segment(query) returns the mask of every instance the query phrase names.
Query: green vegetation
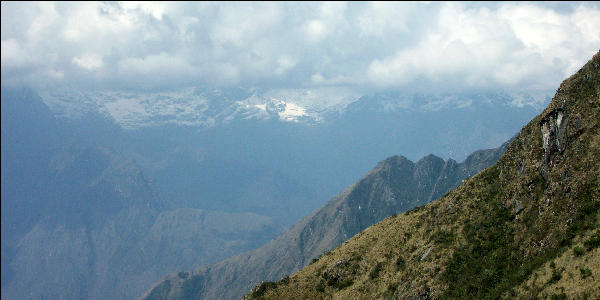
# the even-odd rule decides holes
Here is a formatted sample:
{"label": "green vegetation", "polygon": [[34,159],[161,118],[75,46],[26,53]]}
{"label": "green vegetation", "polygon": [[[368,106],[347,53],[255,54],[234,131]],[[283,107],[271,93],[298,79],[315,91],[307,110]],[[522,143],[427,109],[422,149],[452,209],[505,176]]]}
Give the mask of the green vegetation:
{"label": "green vegetation", "polygon": [[447,246],[453,242],[454,240],[454,235],[452,232],[448,231],[442,229],[438,231],[432,236],[433,242],[439,245]]}
{"label": "green vegetation", "polygon": [[560,294],[553,294],[551,297],[552,300],[565,300],[569,298],[567,296],[564,292]]}
{"label": "green vegetation", "polygon": [[252,297],[257,298],[263,296],[266,291],[275,287],[276,285],[276,283],[272,282],[264,281],[266,282],[263,282],[256,288],[252,291]]}
{"label": "green vegetation", "polygon": [[397,270],[401,270],[404,269],[406,263],[403,257],[401,257],[401,256],[397,258],[396,263]]}
{"label": "green vegetation", "polygon": [[581,278],[584,279],[585,279],[591,276],[592,274],[592,273],[591,269],[587,268],[580,268]]}
{"label": "green vegetation", "polygon": [[599,232],[593,237],[592,237],[584,242],[584,246],[587,247],[587,251],[591,251],[591,250],[600,246],[600,232]]}
{"label": "green vegetation", "polygon": [[563,273],[564,269],[558,269],[554,268],[552,274],[552,275],[548,282],[549,285],[553,284],[559,281],[562,277],[562,271]]}
{"label": "green vegetation", "polygon": [[457,249],[447,264],[443,276],[449,287],[444,296],[450,298],[491,298],[495,295],[502,294],[504,288],[512,285],[512,281],[518,280],[515,276],[515,270],[519,265],[519,256],[514,244],[513,233],[513,226],[508,222],[513,219],[508,210],[502,207],[491,207],[481,213],[487,217],[465,224],[464,229],[464,235],[467,241],[465,245]]}
{"label": "green vegetation", "polygon": [[383,267],[383,264],[380,262],[378,262],[373,268],[369,274],[369,278],[372,280],[376,279],[379,275],[379,274]]}

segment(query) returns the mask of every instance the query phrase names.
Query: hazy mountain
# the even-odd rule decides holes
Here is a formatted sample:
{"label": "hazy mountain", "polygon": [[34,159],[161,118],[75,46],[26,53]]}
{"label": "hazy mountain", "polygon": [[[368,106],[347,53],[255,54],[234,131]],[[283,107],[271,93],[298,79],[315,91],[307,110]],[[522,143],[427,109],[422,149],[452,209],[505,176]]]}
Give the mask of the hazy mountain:
{"label": "hazy mountain", "polygon": [[324,252],[330,250],[367,227],[389,216],[429,202],[435,199],[459,185],[462,181],[495,162],[505,150],[505,145],[497,149],[477,151],[460,164],[451,159],[446,161],[433,155],[429,155],[414,163],[404,157],[395,156],[382,161],[362,179],[331,200],[321,208],[296,224],[290,229],[260,248],[213,265],[206,266],[190,272],[182,272],[168,276],[145,295],[145,299],[230,299],[239,298],[253,286],[263,280],[276,280],[299,269]]}
{"label": "hazy mountain", "polygon": [[598,216],[600,209],[600,85],[600,52],[581,69],[562,83],[549,106],[520,131],[496,164],[467,180],[456,190],[425,206],[385,220],[365,230],[301,271],[276,283],[263,283],[249,294],[249,298],[273,299],[362,298],[442,299],[529,298],[578,299],[597,298],[600,294],[598,287],[600,283],[600,222]]}
{"label": "hazy mountain", "polygon": [[[367,172],[375,161],[399,153],[414,160],[431,153],[441,157],[462,160],[475,150],[495,147],[507,140],[541,109],[540,101],[528,96],[499,93],[428,94],[380,93],[364,95],[348,89],[332,88],[308,89],[267,89],[247,88],[213,89],[197,87],[177,91],[140,93],[109,91],[88,91],[60,90],[44,92],[43,97],[57,115],[79,127],[82,119],[89,120],[92,115],[97,126],[87,124],[87,128],[107,128],[101,132],[82,133],[81,136],[95,136],[100,144],[107,145],[136,160],[144,171],[169,198],[178,205],[210,210],[249,211],[270,216],[288,226],[321,206],[324,202]],[[109,120],[121,129],[117,131],[105,123]],[[256,186],[261,186],[262,194],[256,192]]]}
{"label": "hazy mountain", "polygon": [[271,218],[251,213],[232,213],[182,208],[177,208],[160,194],[135,162],[118,154],[107,148],[87,143],[79,138],[85,130],[75,129],[55,118],[35,93],[30,90],[2,90],[2,299],[131,299],[140,294],[163,275],[193,265],[198,266],[224,259],[232,255],[258,247],[281,231],[281,226]]}

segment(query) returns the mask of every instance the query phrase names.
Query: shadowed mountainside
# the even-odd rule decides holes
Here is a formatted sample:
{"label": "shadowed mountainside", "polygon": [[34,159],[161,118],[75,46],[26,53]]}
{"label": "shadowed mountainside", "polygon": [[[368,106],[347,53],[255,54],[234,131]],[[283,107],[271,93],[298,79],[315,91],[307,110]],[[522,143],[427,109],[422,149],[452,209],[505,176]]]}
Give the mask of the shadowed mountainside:
{"label": "shadowed mountainside", "polygon": [[198,266],[224,259],[232,255],[258,247],[281,231],[279,225],[271,218],[251,213],[229,213],[194,209],[172,208],[147,179],[135,161],[123,157],[107,148],[83,142],[69,133],[65,125],[55,118],[37,95],[30,90],[3,90],[2,96],[2,299],[131,299],[140,294],[163,275],[191,265]]}

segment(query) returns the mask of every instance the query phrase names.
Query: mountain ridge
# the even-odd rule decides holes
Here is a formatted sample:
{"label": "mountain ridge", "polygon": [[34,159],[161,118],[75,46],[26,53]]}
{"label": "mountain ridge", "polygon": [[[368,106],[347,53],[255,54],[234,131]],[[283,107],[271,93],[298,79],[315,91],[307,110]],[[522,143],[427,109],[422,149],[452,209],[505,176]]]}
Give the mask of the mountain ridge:
{"label": "mountain ridge", "polygon": [[497,162],[464,182],[461,186],[437,200],[396,217],[389,218],[368,228],[306,268],[278,282],[264,282],[245,297],[255,299],[360,298],[422,299],[471,298],[591,298],[600,296],[600,282],[598,258],[600,249],[600,227],[598,216],[600,203],[600,51],[575,74],[562,82],[549,106],[521,130]]}
{"label": "mountain ridge", "polygon": [[[363,229],[386,217],[428,202],[433,197],[438,197],[460,183],[469,174],[479,170],[470,168],[484,166],[493,163],[505,149],[507,142],[501,148],[478,151],[469,161],[470,165],[452,160],[445,161],[437,156],[429,155],[414,163],[403,156],[393,156],[379,163],[360,180],[329,201],[320,209],[307,216],[276,238],[260,248],[209,266],[205,266],[195,270],[168,275],[145,293],[143,299],[167,299],[222,298],[231,299],[238,298],[255,284],[263,280],[277,280],[306,265],[318,256],[346,240]],[[398,182],[404,179],[409,183]]]}
{"label": "mountain ridge", "polygon": [[271,218],[251,213],[230,213],[177,207],[167,201],[146,176],[135,160],[121,155],[111,149],[89,141],[83,141],[58,119],[53,114],[32,90],[2,90],[2,299],[130,299],[140,294],[164,274],[185,266],[214,262],[256,247],[282,231],[282,227]]}

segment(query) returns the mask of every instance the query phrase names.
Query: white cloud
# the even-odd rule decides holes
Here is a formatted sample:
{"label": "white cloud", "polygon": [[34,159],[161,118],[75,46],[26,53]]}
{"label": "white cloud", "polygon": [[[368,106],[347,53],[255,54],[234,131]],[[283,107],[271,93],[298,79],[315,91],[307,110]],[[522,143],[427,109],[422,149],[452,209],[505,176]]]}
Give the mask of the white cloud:
{"label": "white cloud", "polygon": [[304,25],[306,34],[308,41],[313,42],[318,42],[322,40],[328,33],[328,29],[324,23],[320,20],[313,19],[315,20],[310,20]]}
{"label": "white cloud", "polygon": [[275,73],[280,75],[286,72],[291,69],[296,65],[298,61],[295,59],[286,56],[282,56],[277,60],[278,66],[275,72]]}
{"label": "white cloud", "polygon": [[[432,85],[443,86],[449,84],[453,86],[459,85],[465,88],[490,88],[495,86],[540,89],[553,89],[563,79],[574,71],[571,66],[579,67],[599,49],[598,37],[600,26],[595,29],[588,24],[597,22],[600,17],[600,10],[585,8],[589,15],[582,17],[566,14],[559,14],[551,9],[528,4],[506,4],[497,9],[483,7],[467,8],[460,4],[446,4],[440,9],[436,26],[414,46],[401,49],[391,56],[374,59],[369,66],[368,74],[373,83],[384,86],[413,84],[425,80]],[[585,25],[577,26],[576,20]],[[584,8],[578,7],[575,14]]]}
{"label": "white cloud", "polygon": [[414,3],[404,4],[389,2],[371,2],[368,5],[357,19],[361,35],[368,36],[375,36],[381,38],[391,31],[401,34],[406,33],[409,29],[407,21],[410,17],[410,14],[414,12]]}
{"label": "white cloud", "polygon": [[167,9],[167,3],[163,2],[153,1],[126,1],[121,3],[122,7],[128,10],[140,10],[146,14],[151,15],[156,19],[161,20]]}
{"label": "white cloud", "polygon": [[244,47],[266,35],[276,26],[280,25],[281,12],[278,6],[268,2],[254,4],[244,3],[240,3],[233,5],[225,3],[218,6],[218,12],[212,24],[210,24],[211,29],[210,38],[216,45],[239,47]]}
{"label": "white cloud", "polygon": [[64,72],[60,70],[49,70],[45,73],[47,73],[47,76],[56,80],[62,80],[64,77]]}
{"label": "white cloud", "polygon": [[12,38],[5,40],[1,40],[1,63],[3,68],[14,68],[23,67],[31,63],[31,58],[27,54],[21,47],[16,39]]}
{"label": "white cloud", "polygon": [[546,3],[495,3],[489,4],[455,3],[269,3],[163,3],[129,2],[124,3],[86,2],[80,3],[2,2],[2,79],[20,80],[27,84],[51,86],[56,81],[87,87],[137,89],[150,86],[175,88],[193,85],[239,85],[287,87],[353,86],[364,89],[403,89],[419,87],[426,89],[487,89],[554,90],[560,81],[575,71],[600,48],[600,6],[592,2],[550,5]]}
{"label": "white cloud", "polygon": [[73,63],[79,66],[84,69],[88,70],[92,70],[97,69],[102,67],[103,63],[102,58],[97,55],[89,53],[87,53],[83,55],[78,57],[74,57],[72,60]]}

